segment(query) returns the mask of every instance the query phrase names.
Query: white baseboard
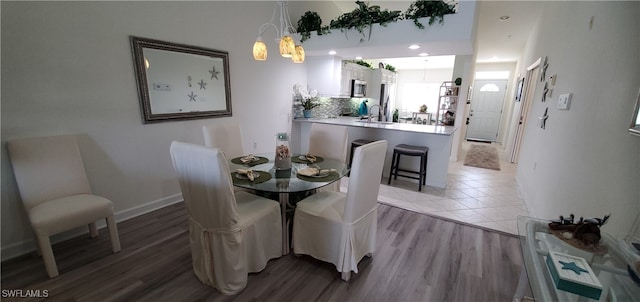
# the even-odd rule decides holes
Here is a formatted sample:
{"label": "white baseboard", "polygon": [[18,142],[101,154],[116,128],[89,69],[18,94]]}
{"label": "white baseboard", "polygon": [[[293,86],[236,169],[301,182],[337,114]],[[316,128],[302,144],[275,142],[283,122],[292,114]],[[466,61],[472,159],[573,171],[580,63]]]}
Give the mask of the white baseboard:
{"label": "white baseboard", "polygon": [[517,187],[523,200],[523,203],[527,211],[528,215],[528,216],[535,217],[534,215],[535,214],[531,212],[531,208],[528,201],[530,200],[530,199],[526,191],[524,190],[522,185],[521,182],[517,176],[515,177],[516,185]]}
{"label": "white baseboard", "polygon": [[[115,218],[116,222],[122,222],[170,205],[183,201],[182,193],[177,194],[143,204],[138,206],[115,213]],[[15,242],[7,246],[2,246],[0,251],[1,255],[1,261],[3,261],[23,255],[36,250],[36,242],[32,239]],[[88,228],[84,226],[51,236],[50,239],[53,244],[75,237],[88,232]],[[99,230],[106,227],[106,222],[103,220],[95,222]]]}

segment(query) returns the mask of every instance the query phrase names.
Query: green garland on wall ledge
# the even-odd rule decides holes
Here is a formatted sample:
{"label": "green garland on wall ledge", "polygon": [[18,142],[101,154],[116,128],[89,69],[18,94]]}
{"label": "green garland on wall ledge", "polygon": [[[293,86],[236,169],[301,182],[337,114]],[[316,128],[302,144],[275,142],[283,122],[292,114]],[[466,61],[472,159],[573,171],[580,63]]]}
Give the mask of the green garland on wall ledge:
{"label": "green garland on wall ledge", "polygon": [[301,35],[301,43],[310,38],[311,32],[316,31],[318,35],[322,35],[330,32],[329,26],[322,27],[322,20],[317,12],[307,11],[300,19],[297,23],[298,27],[297,30]]}
{"label": "green garland on wall ledge", "polygon": [[370,69],[373,69],[373,66],[368,62],[361,60],[344,60],[347,62],[353,63],[358,65],[366,67]]}
{"label": "green garland on wall ledge", "polygon": [[429,17],[428,25],[432,25],[437,19],[441,25],[444,19],[443,16],[446,14],[450,14],[455,13],[455,5],[449,4],[442,1],[431,1],[420,0],[411,3],[408,9],[405,13],[405,18],[413,20],[415,25],[420,29],[425,29],[424,25],[417,20],[420,18]]}
{"label": "green garland on wall ledge", "polygon": [[[319,15],[315,12],[307,11],[297,22],[298,27],[297,32],[301,34],[301,43],[307,40],[311,37],[311,32],[316,31],[318,35],[328,34],[333,29],[339,29],[342,33],[352,28],[362,34],[361,43],[365,38],[370,39],[373,24],[378,24],[384,26],[390,23],[405,19],[411,19],[418,28],[423,29],[426,27],[417,20],[420,18],[429,17],[429,26],[436,22],[443,23],[443,15],[448,14],[455,13],[456,8],[456,4],[449,4],[442,0],[435,1],[421,0],[415,1],[411,3],[408,9],[404,14],[400,11],[390,11],[386,9],[382,10],[378,5],[371,6],[359,0],[355,2],[358,7],[352,11],[344,14],[333,20],[331,20],[329,26],[322,26],[322,21]],[[364,32],[368,29],[368,35]]]}
{"label": "green garland on wall ledge", "polygon": [[388,70],[395,73],[396,71],[395,67],[389,64],[385,64],[384,67],[384,69]]}
{"label": "green garland on wall ledge", "polygon": [[[336,19],[331,21],[329,27],[332,29],[339,29],[343,32],[350,29],[355,29],[362,34],[361,43],[366,36],[369,40],[370,39],[372,27],[373,24],[380,24],[381,26],[385,26],[391,22],[395,22],[403,17],[402,16],[401,11],[380,10],[380,6],[368,6],[368,4],[361,1],[356,1],[358,7],[352,11],[344,14],[340,16]],[[368,27],[368,36],[364,33]]]}

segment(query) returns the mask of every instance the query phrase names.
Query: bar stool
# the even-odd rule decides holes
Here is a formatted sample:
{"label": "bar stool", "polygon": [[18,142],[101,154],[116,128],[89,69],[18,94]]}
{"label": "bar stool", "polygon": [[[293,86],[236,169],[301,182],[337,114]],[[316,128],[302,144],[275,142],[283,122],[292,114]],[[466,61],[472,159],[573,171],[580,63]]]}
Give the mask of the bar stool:
{"label": "bar stool", "polygon": [[[399,144],[395,146],[391,163],[391,167],[389,175],[388,183],[390,185],[392,174],[396,180],[398,176],[415,179],[419,180],[419,191],[421,191],[422,185],[426,185],[426,174],[428,154],[429,148],[425,146],[419,146],[403,144]],[[420,156],[420,171],[400,169],[399,167],[400,155],[413,156]],[[418,177],[400,174],[397,172],[404,172],[409,173],[418,174]]]}
{"label": "bar stool", "polygon": [[354,152],[356,148],[367,144],[375,141],[371,140],[363,139],[356,139],[358,140],[354,140],[351,144],[350,157],[348,166],[351,167],[352,159],[353,161]]}

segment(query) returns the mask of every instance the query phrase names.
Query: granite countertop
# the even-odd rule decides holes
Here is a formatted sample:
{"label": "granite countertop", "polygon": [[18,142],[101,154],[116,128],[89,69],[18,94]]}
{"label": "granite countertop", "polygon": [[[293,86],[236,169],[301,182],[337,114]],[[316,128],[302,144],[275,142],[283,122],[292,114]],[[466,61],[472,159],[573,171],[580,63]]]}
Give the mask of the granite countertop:
{"label": "granite countertop", "polygon": [[294,122],[309,123],[320,123],[331,124],[355,127],[373,128],[396,131],[415,132],[420,133],[442,135],[451,136],[456,130],[455,126],[429,125],[425,125],[405,123],[385,123],[375,122],[367,123],[366,120],[362,120],[358,117],[338,117],[336,118],[300,118],[294,119]]}

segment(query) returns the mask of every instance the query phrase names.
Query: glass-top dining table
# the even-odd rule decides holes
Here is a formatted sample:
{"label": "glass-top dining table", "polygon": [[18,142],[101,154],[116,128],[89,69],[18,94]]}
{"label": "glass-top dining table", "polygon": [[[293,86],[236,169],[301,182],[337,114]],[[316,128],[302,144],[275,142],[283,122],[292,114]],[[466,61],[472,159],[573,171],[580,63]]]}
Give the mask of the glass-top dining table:
{"label": "glass-top dining table", "polygon": [[[268,153],[264,154],[256,154],[255,159],[247,164],[242,162],[240,157],[229,159],[229,165],[232,176],[233,186],[251,190],[258,195],[278,201],[281,207],[283,246],[283,256],[290,252],[290,228],[296,202],[308,195],[313,194],[319,189],[338,181],[350,171],[345,162],[329,158],[317,157],[315,162],[309,162],[304,155],[296,154],[292,156],[291,169],[279,170],[275,168],[275,153]],[[297,172],[308,167],[331,171],[328,173],[315,176],[305,176]],[[247,176],[237,172],[238,169],[251,169],[256,176],[253,181],[247,180]]]}

